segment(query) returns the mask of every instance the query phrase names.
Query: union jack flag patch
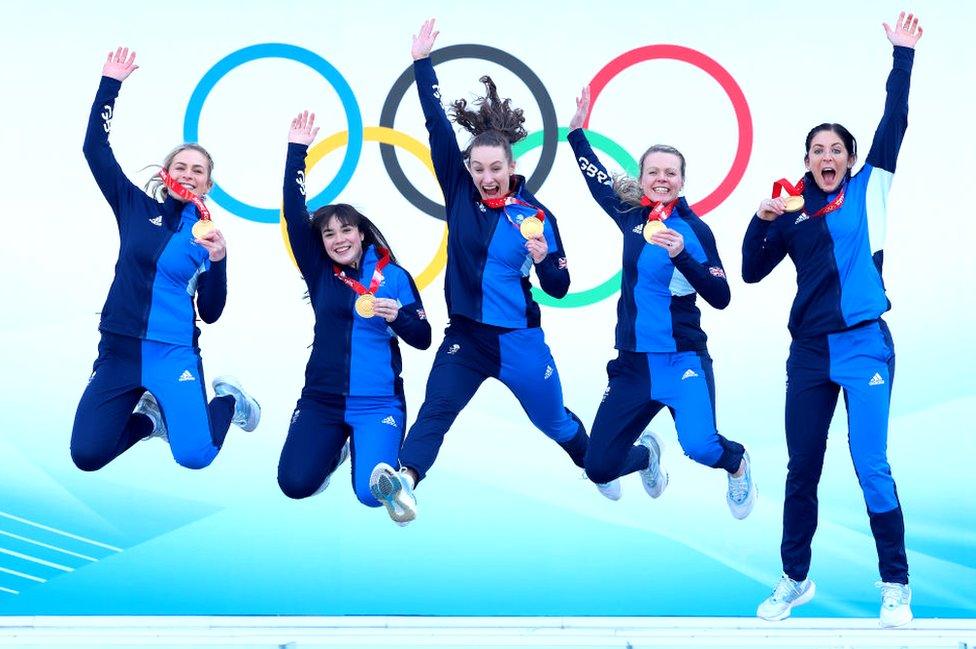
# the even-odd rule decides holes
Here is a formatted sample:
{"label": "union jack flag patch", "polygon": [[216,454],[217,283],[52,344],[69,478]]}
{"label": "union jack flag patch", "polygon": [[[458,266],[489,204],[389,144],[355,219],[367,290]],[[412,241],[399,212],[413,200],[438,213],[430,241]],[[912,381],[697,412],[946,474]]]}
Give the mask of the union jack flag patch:
{"label": "union jack flag patch", "polygon": [[711,275],[717,277],[725,279],[726,275],[724,271],[721,267],[709,267],[709,271]]}

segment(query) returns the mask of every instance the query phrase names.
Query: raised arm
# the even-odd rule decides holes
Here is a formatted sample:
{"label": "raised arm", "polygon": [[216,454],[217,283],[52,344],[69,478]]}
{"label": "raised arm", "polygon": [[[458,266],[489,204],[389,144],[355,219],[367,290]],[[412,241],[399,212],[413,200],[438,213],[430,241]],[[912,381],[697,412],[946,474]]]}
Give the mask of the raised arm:
{"label": "raised arm", "polygon": [[304,111],[292,119],[288,137],[288,146],[283,183],[283,211],[292,251],[300,270],[307,281],[311,279],[318,263],[322,258],[322,246],[319,234],[312,229],[305,201],[305,163],[308,147],[314,140],[319,130],[314,124],[315,114]]}
{"label": "raised arm", "polygon": [[142,194],[141,190],[130,182],[118,164],[109,143],[109,134],[114,113],[116,100],[123,81],[140,66],[135,65],[135,52],[129,52],[128,48],[119,47],[115,52],[109,52],[102,69],[102,77],[90,113],[83,148],[83,152],[98,186],[115,213],[117,221],[119,217],[119,206],[123,196],[134,193]]}
{"label": "raised arm", "polygon": [[582,88],[580,97],[576,99],[577,109],[570,123],[569,141],[584,179],[591,194],[604,211],[620,225],[621,214],[634,208],[620,199],[613,189],[613,179],[601,162],[588,141],[582,125],[589,110],[590,96],[589,86]]}
{"label": "raised arm", "polygon": [[867,160],[869,165],[894,173],[898,154],[907,127],[909,87],[915,47],[923,32],[916,16],[901,11],[894,27],[883,23],[886,36],[893,46],[893,65],[886,82],[886,99],[884,112],[874,136]]}
{"label": "raised arm", "polygon": [[452,126],[441,103],[441,95],[430,53],[439,32],[434,30],[435,22],[433,18],[423,24],[418,34],[413,37],[411,52],[414,62],[414,70],[416,85],[428,132],[432,159],[437,178],[447,201],[452,200],[459,187],[463,186],[469,176]]}

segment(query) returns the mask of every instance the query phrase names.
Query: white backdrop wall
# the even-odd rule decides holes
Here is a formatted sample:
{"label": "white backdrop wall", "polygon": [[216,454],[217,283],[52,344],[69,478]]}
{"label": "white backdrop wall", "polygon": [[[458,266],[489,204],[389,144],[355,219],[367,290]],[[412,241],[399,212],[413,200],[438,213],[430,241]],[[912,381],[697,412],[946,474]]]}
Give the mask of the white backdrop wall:
{"label": "white backdrop wall", "polygon": [[[788,262],[758,286],[745,286],[739,277],[741,239],[749,218],[776,178],[801,176],[804,134],[822,120],[843,122],[867,150],[882,108],[891,54],[880,23],[896,19],[899,3],[541,2],[519,6],[447,3],[177,2],[155,4],[2,3],[0,81],[5,89],[0,130],[7,235],[0,240],[3,308],[0,314],[0,612],[40,614],[266,614],[750,615],[779,574],[778,552],[786,455],[782,424],[788,311],[796,284]],[[647,500],[635,475],[624,480],[624,498],[615,504],[600,497],[554,445],[531,427],[514,398],[497,383],[487,383],[457,421],[420,495],[421,517],[404,530],[354,501],[344,465],[326,493],[299,503],[284,498],[276,484],[277,459],[303,379],[313,317],[276,223],[261,223],[220,201],[210,206],[228,241],[229,301],[221,321],[204,327],[201,343],[208,374],[233,373],[260,399],[265,415],[254,435],[233,431],[214,465],[198,473],[179,468],[160,442],[140,444],[100,472],[85,475],[73,466],[67,450],[73,414],[96,354],[98,313],[111,280],[118,242],[115,224],[80,154],[85,124],[106,51],[121,43],[137,50],[140,68],[123,84],[110,139],[124,171],[139,181],[183,135],[191,95],[218,60],[255,44],[277,43],[308,49],[329,62],[349,84],[365,127],[377,126],[390,86],[410,63],[410,37],[428,15],[439,18],[439,47],[475,43],[502,49],[524,62],[542,81],[566,127],[578,92],[610,60],[637,47],[672,43],[709,56],[730,73],[746,98],[754,132],[747,169],[730,194],[708,216],[732,285],[733,304],[721,313],[702,305],[715,367],[720,430],[748,446],[762,497],[750,519],[734,522],[724,504],[724,476],[682,457],[666,412],[653,423],[665,440],[672,485],[660,502]],[[976,10],[966,3],[926,2],[916,7],[926,31],[917,51],[910,102],[910,123],[891,196],[885,272],[898,365],[888,449],[906,516],[916,615],[971,616],[976,612],[976,505],[970,488],[976,382],[973,377],[973,222],[968,197],[973,166],[974,57],[967,41]],[[339,94],[315,70],[286,58],[263,58],[236,67],[218,80],[200,108],[199,139],[216,157],[216,182],[238,200],[273,210],[279,205],[288,120],[302,108],[317,112],[324,136],[349,128]],[[719,185],[733,161],[738,135],[732,104],[715,79],[689,63],[660,59],[635,64],[610,81],[594,106],[590,127],[636,157],[654,141],[676,145],[688,158],[686,197],[695,203]],[[872,615],[876,609],[876,556],[847,447],[842,406],[831,429],[812,573],[820,587],[811,615]],[[589,425],[605,387],[605,364],[613,355],[616,291],[593,304],[543,309],[544,329],[559,365],[568,405]],[[576,292],[598,286],[619,269],[620,236],[587,195],[568,145],[562,144],[538,197],[558,215]],[[335,200],[352,203],[380,224],[405,266],[417,275],[433,258],[444,226],[407,202],[385,172],[377,142],[365,142],[354,172]],[[472,97],[486,72],[526,111],[529,132],[542,129],[540,109],[523,80],[493,62],[465,58],[437,66],[444,97]],[[404,347],[404,375],[410,419],[417,413],[433,354]],[[393,128],[426,143],[419,105],[411,86],[396,114]],[[421,290],[438,345],[446,319],[441,274]],[[401,149],[397,154],[411,182],[426,196],[442,200],[424,165]],[[310,196],[333,181],[345,152],[339,148],[308,173]],[[377,597],[377,585],[392,580],[410,583],[410,602]],[[540,158],[538,147],[517,160],[520,171],[530,173]],[[468,498],[473,483],[481,487],[476,508]]]}

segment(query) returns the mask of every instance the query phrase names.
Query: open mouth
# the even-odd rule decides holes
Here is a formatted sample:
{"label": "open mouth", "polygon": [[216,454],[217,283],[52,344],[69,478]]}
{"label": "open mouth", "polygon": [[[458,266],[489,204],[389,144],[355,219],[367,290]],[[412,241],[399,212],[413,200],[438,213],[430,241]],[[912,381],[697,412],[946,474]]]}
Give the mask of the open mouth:
{"label": "open mouth", "polygon": [[837,173],[835,169],[831,167],[825,167],[821,170],[821,174],[825,184],[829,186],[833,185],[837,177]]}
{"label": "open mouth", "polygon": [[496,183],[482,185],[481,189],[485,197],[495,197],[499,196],[500,192],[500,186]]}
{"label": "open mouth", "polygon": [[333,250],[336,255],[340,256],[345,254],[351,249],[351,245],[347,244],[336,246]]}

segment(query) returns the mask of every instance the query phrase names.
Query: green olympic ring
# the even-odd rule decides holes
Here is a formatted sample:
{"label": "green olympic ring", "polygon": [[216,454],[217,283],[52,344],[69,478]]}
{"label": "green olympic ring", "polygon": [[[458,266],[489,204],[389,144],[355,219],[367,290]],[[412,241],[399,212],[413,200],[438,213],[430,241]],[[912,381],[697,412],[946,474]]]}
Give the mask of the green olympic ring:
{"label": "green olympic ring", "polygon": [[[617,271],[611,278],[592,288],[569,294],[560,299],[554,298],[537,287],[532,286],[532,295],[536,302],[542,305],[563,308],[574,308],[593,304],[606,298],[618,291],[621,284],[621,271]],[[584,130],[593,148],[608,154],[630,175],[637,176],[639,172],[637,161],[621,146],[609,138],[589,130]],[[513,154],[516,159],[521,155],[541,146],[543,142],[543,131],[535,131],[522,140],[513,145]],[[569,127],[559,127],[558,132],[558,142],[566,142],[569,131]]]}

